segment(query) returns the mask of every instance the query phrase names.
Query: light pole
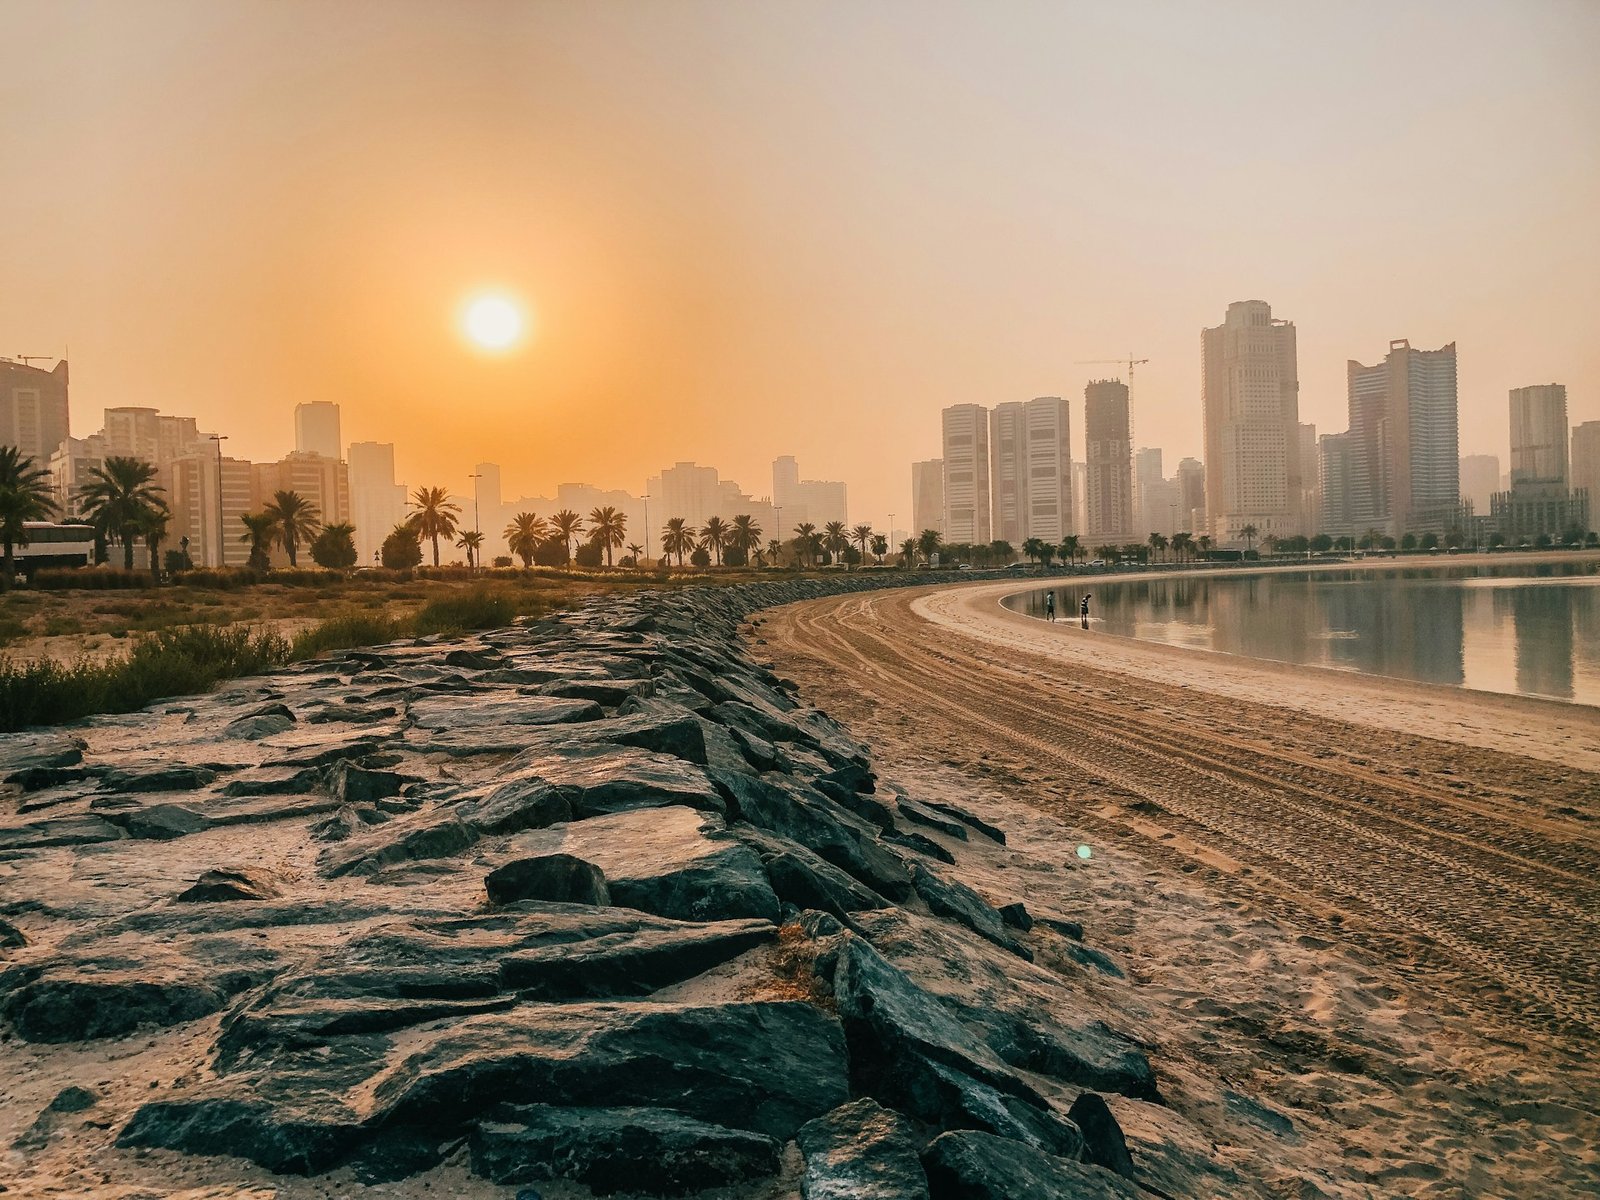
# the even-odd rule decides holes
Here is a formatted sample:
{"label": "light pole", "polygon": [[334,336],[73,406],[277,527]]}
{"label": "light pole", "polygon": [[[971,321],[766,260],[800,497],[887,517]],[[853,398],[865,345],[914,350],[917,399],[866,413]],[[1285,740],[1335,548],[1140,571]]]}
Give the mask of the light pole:
{"label": "light pole", "polygon": [[[479,500],[480,487],[474,482],[474,532],[481,539]],[[469,479],[476,481],[481,480],[484,476],[480,471],[468,475]],[[470,554],[481,556],[481,540],[480,547],[471,551]]]}
{"label": "light pole", "polygon": [[217,549],[217,564],[219,568],[225,566],[225,543],[223,493],[223,464],[222,441],[227,440],[228,435],[212,434],[209,438],[216,443],[217,451],[217,517],[218,521],[216,545]]}
{"label": "light pole", "polygon": [[[647,555],[650,549],[650,543],[652,535],[648,514],[648,502],[650,498],[648,491],[642,495],[644,514],[643,519],[645,540],[643,544]],[[643,569],[644,563],[635,564]]]}
{"label": "light pole", "polygon": [[894,550],[894,515],[891,511],[888,515],[888,529],[886,532],[886,540],[889,546],[890,553],[892,554]]}
{"label": "light pole", "polygon": [[774,509],[776,514],[777,536],[779,543],[781,556],[781,549],[784,538],[782,527],[782,506],[774,503]]}

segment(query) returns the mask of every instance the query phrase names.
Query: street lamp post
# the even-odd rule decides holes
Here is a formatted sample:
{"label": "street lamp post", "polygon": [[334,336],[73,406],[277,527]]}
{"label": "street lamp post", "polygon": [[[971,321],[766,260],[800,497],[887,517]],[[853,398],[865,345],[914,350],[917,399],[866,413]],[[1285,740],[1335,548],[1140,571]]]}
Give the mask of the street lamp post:
{"label": "street lamp post", "polygon": [[[647,556],[650,549],[651,531],[648,513],[648,502],[650,498],[648,491],[642,495],[644,514],[643,519],[645,540],[643,544]],[[644,563],[639,562],[637,566],[643,569]]]}
{"label": "street lamp post", "polygon": [[209,438],[216,443],[217,451],[217,518],[218,522],[216,543],[218,568],[225,567],[225,542],[223,492],[223,460],[222,443],[229,436],[213,434]]}

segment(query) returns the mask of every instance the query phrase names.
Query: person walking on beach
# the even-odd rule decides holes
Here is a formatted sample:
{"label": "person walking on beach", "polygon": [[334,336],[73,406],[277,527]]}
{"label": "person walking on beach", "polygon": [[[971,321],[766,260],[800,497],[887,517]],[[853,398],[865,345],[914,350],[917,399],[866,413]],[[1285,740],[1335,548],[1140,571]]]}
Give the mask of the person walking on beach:
{"label": "person walking on beach", "polygon": [[1081,625],[1083,629],[1089,629],[1089,611],[1091,594],[1085,594],[1080,601],[1080,606]]}
{"label": "person walking on beach", "polygon": [[1053,590],[1046,592],[1045,603],[1045,609],[1048,621],[1055,622],[1055,596]]}

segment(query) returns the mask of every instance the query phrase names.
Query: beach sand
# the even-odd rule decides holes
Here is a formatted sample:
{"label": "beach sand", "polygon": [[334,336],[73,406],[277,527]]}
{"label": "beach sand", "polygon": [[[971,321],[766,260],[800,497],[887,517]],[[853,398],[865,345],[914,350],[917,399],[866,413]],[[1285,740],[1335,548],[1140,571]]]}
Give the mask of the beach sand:
{"label": "beach sand", "polygon": [[1180,1077],[1162,1081],[1181,1098],[1186,1061],[1220,1073],[1251,1096],[1269,1096],[1296,1132],[1277,1162],[1252,1162],[1247,1138],[1230,1147],[1219,1118],[1216,1149],[1287,1196],[1574,1197],[1600,1193],[1600,738],[1600,710],[1267,663],[1134,641],[1060,622],[1053,626],[1000,607],[999,598],[1037,585],[1026,578],[1008,582],[873,593],[808,602],[763,615],[759,647],[800,683],[805,698],[845,721],[873,748],[881,772],[917,793],[973,805],[1011,832],[1012,868],[985,889],[1066,912],[1125,963],[1152,1057]]}

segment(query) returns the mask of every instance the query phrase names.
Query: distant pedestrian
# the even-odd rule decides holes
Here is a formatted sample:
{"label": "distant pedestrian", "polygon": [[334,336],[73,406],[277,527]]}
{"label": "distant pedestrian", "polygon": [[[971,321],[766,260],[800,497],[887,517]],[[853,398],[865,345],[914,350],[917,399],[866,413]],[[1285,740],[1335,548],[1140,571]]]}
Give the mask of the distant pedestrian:
{"label": "distant pedestrian", "polygon": [[1089,614],[1091,594],[1085,594],[1080,601],[1080,609],[1081,625],[1083,629],[1089,629]]}
{"label": "distant pedestrian", "polygon": [[1053,590],[1046,592],[1045,603],[1045,609],[1048,621],[1054,622],[1056,617],[1055,595]]}

